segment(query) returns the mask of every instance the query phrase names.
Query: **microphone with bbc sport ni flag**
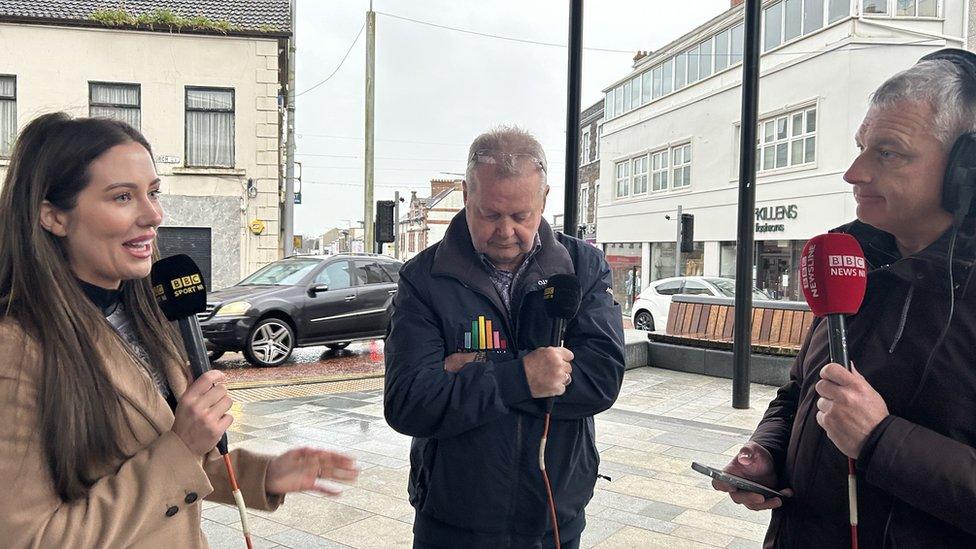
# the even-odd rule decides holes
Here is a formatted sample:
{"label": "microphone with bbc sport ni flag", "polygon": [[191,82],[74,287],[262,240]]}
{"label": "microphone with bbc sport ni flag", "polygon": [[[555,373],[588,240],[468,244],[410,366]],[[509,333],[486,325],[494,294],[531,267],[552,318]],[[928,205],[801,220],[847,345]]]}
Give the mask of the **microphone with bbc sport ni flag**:
{"label": "microphone with bbc sport ni flag", "polygon": [[[847,346],[845,316],[857,313],[864,299],[867,281],[867,266],[862,249],[854,237],[843,233],[829,233],[816,236],[808,241],[804,247],[800,261],[800,283],[804,296],[812,311],[817,317],[826,317],[828,326],[828,338],[831,361],[841,365],[850,371],[851,367]],[[852,547],[858,548],[857,523],[857,500],[856,477],[854,460],[848,457],[848,490]]]}
{"label": "microphone with bbc sport ni flag", "polygon": [[[210,369],[210,365],[201,329],[196,315],[206,310],[206,289],[201,271],[194,261],[186,255],[180,254],[161,259],[153,264],[150,276],[154,294],[158,304],[168,320],[177,322],[185,350],[187,354],[193,379],[197,379]],[[228,451],[227,436],[225,432],[217,444],[217,449],[223,457],[232,493],[237,505],[241,520],[242,529],[248,549],[252,547],[245,503],[236,479],[236,475]]]}
{"label": "microphone with bbc sport ni flag", "polygon": [[[554,320],[553,329],[550,340],[550,347],[562,347],[567,323],[575,317],[581,304],[581,288],[578,278],[573,274],[556,274],[549,278],[543,292],[543,299],[545,311],[548,317]],[[546,401],[546,410],[543,433],[540,443],[538,460],[546,491],[553,528],[553,533],[556,546],[560,546],[559,531],[555,503],[545,463],[545,452],[555,397],[549,397]]]}

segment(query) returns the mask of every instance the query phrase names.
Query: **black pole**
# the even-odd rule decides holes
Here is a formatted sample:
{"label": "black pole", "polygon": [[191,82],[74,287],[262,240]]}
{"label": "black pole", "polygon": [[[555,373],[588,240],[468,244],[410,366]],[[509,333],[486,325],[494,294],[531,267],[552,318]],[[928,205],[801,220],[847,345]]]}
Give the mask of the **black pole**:
{"label": "black pole", "polygon": [[565,179],[564,213],[563,234],[577,236],[579,183],[578,171],[580,143],[581,77],[582,56],[583,0],[570,0],[569,59],[567,90],[567,113]]}
{"label": "black pole", "polygon": [[744,15],[745,23],[740,144],[738,215],[736,263],[736,280],[733,355],[733,387],[732,404],[735,409],[749,409],[750,393],[750,377],[753,268],[756,142],[759,76],[760,14],[761,0],[745,0]]}

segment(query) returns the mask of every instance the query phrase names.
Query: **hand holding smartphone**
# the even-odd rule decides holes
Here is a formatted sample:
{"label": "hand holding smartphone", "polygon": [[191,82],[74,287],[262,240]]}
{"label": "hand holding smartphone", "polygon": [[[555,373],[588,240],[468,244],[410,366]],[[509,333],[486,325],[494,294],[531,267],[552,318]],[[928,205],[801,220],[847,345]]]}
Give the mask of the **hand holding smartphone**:
{"label": "hand holding smartphone", "polygon": [[726,483],[736,488],[736,489],[759,494],[766,498],[772,498],[779,497],[785,500],[788,496],[780,492],[744,478],[733,475],[712,467],[701,464],[697,462],[693,462],[691,466],[693,470],[703,474],[721,482]]}

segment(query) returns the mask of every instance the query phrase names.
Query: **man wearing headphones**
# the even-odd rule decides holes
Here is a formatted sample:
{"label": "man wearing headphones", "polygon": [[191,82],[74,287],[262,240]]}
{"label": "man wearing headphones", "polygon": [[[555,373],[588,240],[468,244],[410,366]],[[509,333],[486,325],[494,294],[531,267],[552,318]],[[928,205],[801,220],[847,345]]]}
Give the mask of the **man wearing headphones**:
{"label": "man wearing headphones", "polygon": [[725,471],[782,490],[788,498],[767,498],[714,481],[714,488],[729,492],[732,500],[753,510],[774,509],[765,547],[850,547],[846,456],[857,460],[859,537],[861,547],[976,547],[976,285],[971,281],[976,250],[972,200],[976,174],[976,57],[962,50],[939,50],[881,84],[854,139],[860,152],[843,177],[853,187],[858,220],[836,230],[853,235],[861,244],[870,267],[866,297],[859,312],[847,319],[849,352],[855,367],[852,373],[829,361],[827,322],[816,322],[811,328],[792,369],[790,382],[781,388],[752,437],[729,464]]}

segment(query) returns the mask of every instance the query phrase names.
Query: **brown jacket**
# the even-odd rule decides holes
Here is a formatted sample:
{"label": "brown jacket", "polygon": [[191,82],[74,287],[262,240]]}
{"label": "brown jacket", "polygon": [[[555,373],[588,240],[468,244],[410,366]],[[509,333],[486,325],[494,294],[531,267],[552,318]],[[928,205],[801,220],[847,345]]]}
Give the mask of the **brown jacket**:
{"label": "brown jacket", "polygon": [[[936,354],[926,381],[921,382],[923,367],[946,322],[948,311],[947,234],[915,256],[900,258],[891,235],[857,222],[840,229],[857,237],[871,266],[866,297],[858,314],[847,318],[849,354],[860,372],[885,401],[891,415],[870,434],[857,461],[860,546],[865,548],[950,547],[976,547],[976,281],[968,281],[976,246],[971,227],[959,234],[953,271],[958,288],[952,325]],[[766,547],[850,547],[845,457],[828,438],[815,419],[819,370],[830,360],[825,321],[813,325],[792,369],[790,382],[780,389],[752,438],[772,452],[782,487],[792,487],[796,495],[774,512],[766,539]],[[918,397],[911,401],[920,386]]]}
{"label": "brown jacket", "polygon": [[[202,498],[233,504],[223,461],[214,450],[204,460],[194,455],[171,429],[175,417],[145,371],[130,359],[113,337],[98,347],[104,349],[110,377],[122,396],[124,418],[133,429],[120,428],[122,449],[129,457],[113,465],[94,485],[86,498],[65,504],[55,492],[46,463],[39,426],[37,395],[39,388],[41,363],[36,347],[12,320],[1,320],[0,325],[0,482],[6,495],[0,499],[0,539],[4,547],[61,548],[183,547],[204,548],[208,545],[200,527]],[[242,451],[233,451],[235,471],[247,505],[271,511],[281,502],[280,498],[268,499],[263,486],[269,458]],[[188,384],[179,364],[170,364],[165,371],[174,395],[182,395]]]}

